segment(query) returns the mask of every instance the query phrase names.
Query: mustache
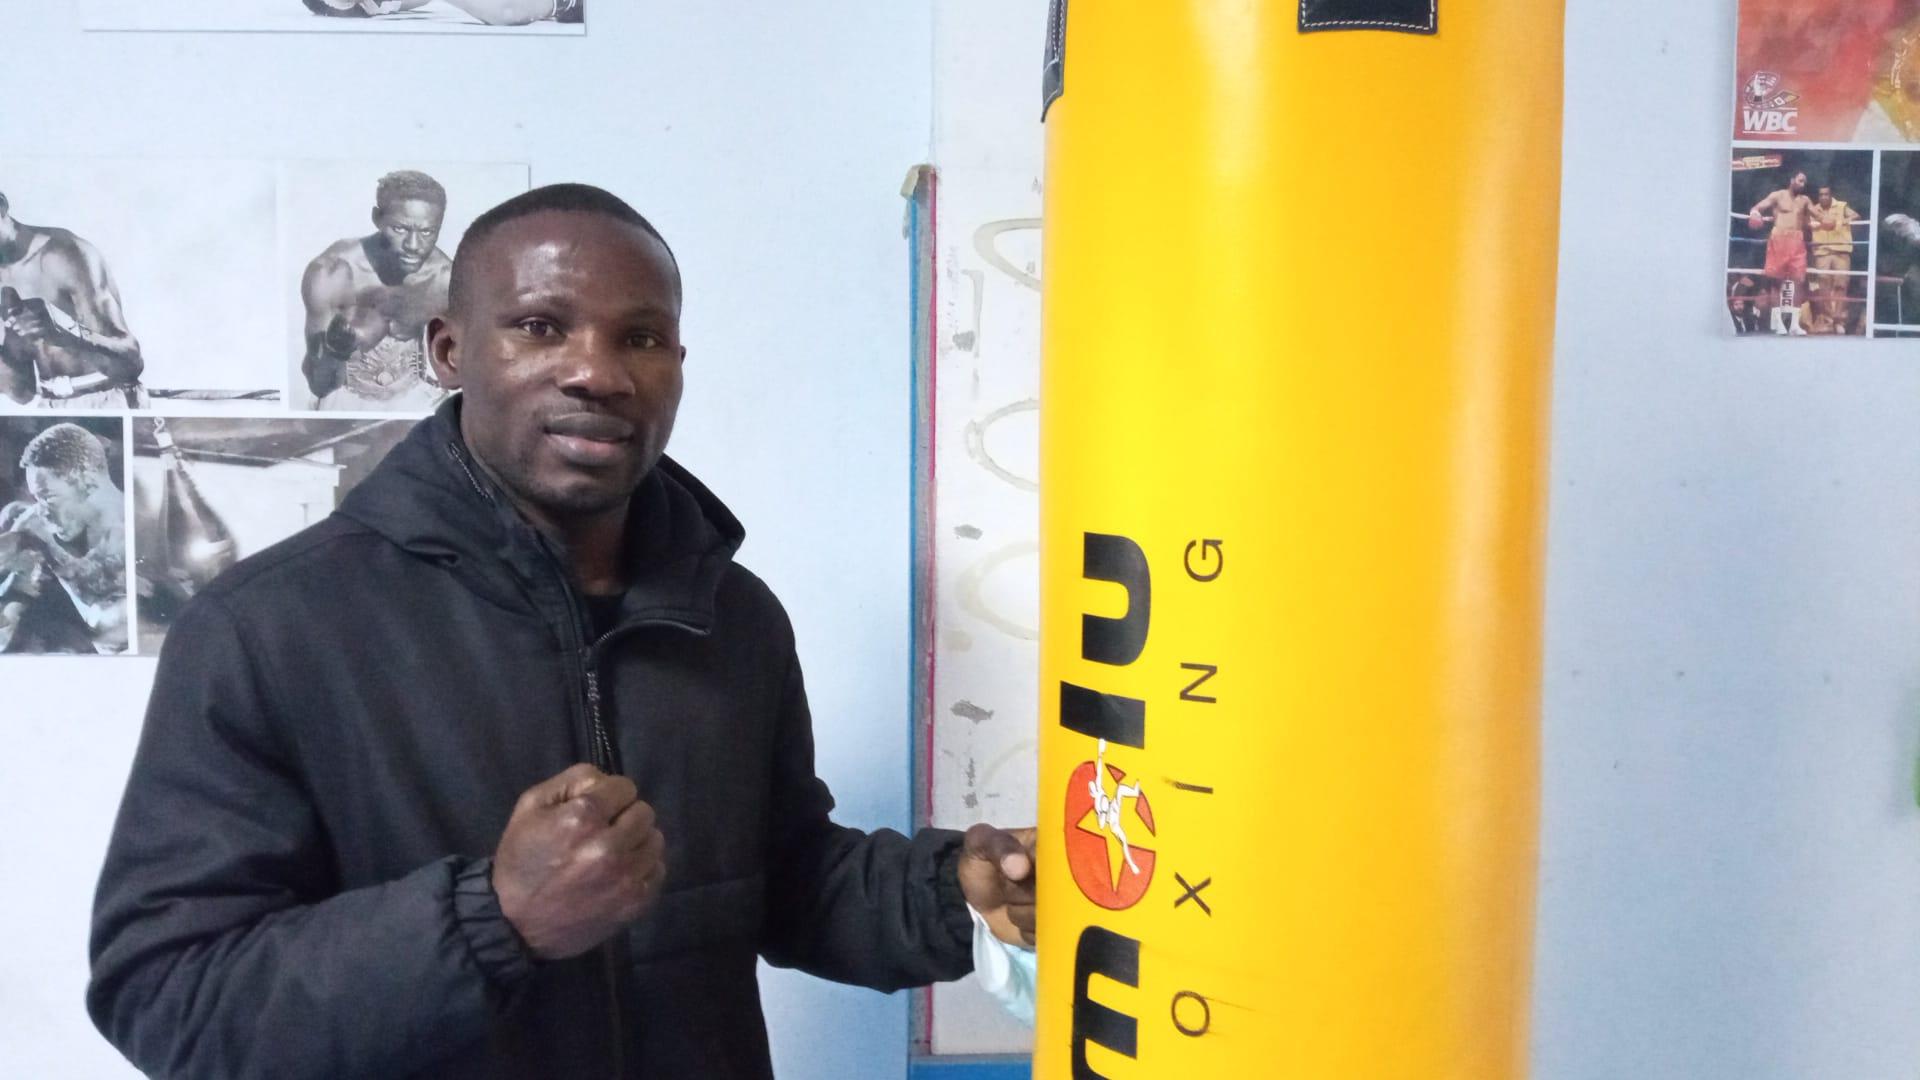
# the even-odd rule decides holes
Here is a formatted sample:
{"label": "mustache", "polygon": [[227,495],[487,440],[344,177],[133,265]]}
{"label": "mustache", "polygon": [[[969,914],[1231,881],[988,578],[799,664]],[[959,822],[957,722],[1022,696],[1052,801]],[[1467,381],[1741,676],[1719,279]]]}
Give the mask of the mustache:
{"label": "mustache", "polygon": [[605,442],[619,442],[631,440],[636,433],[634,425],[619,418],[598,413],[582,411],[576,411],[548,417],[544,425],[546,431],[553,434]]}

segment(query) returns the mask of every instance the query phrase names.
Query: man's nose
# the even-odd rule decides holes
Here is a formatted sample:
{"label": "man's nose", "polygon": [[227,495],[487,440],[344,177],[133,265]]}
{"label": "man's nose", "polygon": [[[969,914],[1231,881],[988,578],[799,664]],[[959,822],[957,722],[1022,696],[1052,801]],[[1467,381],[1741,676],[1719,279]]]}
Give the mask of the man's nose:
{"label": "man's nose", "polygon": [[561,354],[557,381],[562,390],[572,396],[601,399],[629,396],[636,392],[636,385],[630,373],[608,338],[598,333],[575,333]]}

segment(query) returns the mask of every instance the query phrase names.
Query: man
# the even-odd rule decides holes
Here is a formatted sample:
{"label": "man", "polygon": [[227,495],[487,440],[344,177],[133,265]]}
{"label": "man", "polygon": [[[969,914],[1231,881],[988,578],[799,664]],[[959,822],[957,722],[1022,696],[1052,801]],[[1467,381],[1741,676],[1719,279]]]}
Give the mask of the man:
{"label": "man", "polygon": [[1813,209],[1813,265],[1817,273],[1811,283],[1817,298],[1814,306],[1820,317],[1821,329],[1834,334],[1846,333],[1849,320],[1847,272],[1852,269],[1853,239],[1853,224],[1860,216],[1846,201],[1835,199],[1831,185],[1823,185],[1818,190],[1818,196]]}
{"label": "man", "polygon": [[[123,652],[128,644],[128,600],[126,587],[124,497],[111,478],[106,452],[99,439],[79,425],[64,423],[49,427],[27,444],[21,460],[31,501],[17,501],[0,510],[0,549],[8,554],[9,572],[0,572],[0,596],[12,598],[0,604],[0,649],[12,649],[14,637],[32,626],[36,600],[50,607],[49,624],[55,625],[69,603],[83,624],[89,649],[106,655]],[[43,645],[33,651],[80,651],[72,648],[51,649]]]}
{"label": "man", "polygon": [[138,381],[144,369],[140,346],[127,327],[117,286],[104,258],[93,245],[66,229],[26,225],[13,219],[7,197],[0,192],[0,406],[7,404],[83,409],[143,408],[148,400]]}
{"label": "man", "polygon": [[1737,332],[1742,335],[1759,333],[1763,327],[1761,315],[1762,289],[1751,273],[1732,273],[1728,293],[1728,307]]}
{"label": "man", "polygon": [[[488,25],[522,25],[549,20],[559,23],[581,23],[584,19],[584,0],[445,0],[452,6]],[[410,12],[426,7],[433,0],[304,0],[305,6],[315,14],[332,17],[363,18]]]}
{"label": "man", "polygon": [[[1764,274],[1773,283],[1769,293],[1773,297],[1771,327],[1776,334],[1805,335],[1800,319],[1800,308],[1807,272],[1807,248],[1805,236],[1812,214],[1812,202],[1805,194],[1808,182],[1806,173],[1797,171],[1786,188],[1771,193],[1749,211],[1749,226],[1757,232],[1770,220],[1774,226],[1768,242]],[[1789,325],[1783,325],[1783,315],[1788,316]]]}
{"label": "man", "polygon": [[378,182],[372,214],[374,234],[340,240],[312,260],[302,277],[306,347],[302,370],[319,410],[430,410],[443,396],[428,370],[423,339],[427,322],[445,311],[452,261],[436,246],[447,203],[446,191],[433,177],[413,170],[388,174]]}
{"label": "man", "polygon": [[89,1007],[98,1026],[138,1066],[158,1076],[767,1078],[771,1073],[755,978],[757,956],[842,981],[887,990],[965,974],[977,910],[997,940],[1032,942],[1032,832],[859,832],[830,822],[831,796],[814,774],[811,726],[790,623],[766,586],[732,560],[744,530],[719,500],[664,452],[682,392],[681,281],[671,251],[642,216],[602,190],[566,184],[519,195],[476,220],[455,257],[449,313],[429,325],[430,354],[443,382],[461,392],[415,429],[325,522],[237,566],[195,597],[171,630],[96,900]]}

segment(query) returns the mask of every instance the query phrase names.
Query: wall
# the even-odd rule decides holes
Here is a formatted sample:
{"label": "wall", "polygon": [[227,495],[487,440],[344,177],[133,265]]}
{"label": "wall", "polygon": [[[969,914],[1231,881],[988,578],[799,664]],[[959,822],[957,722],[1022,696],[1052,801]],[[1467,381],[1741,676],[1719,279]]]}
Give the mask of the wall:
{"label": "wall", "polygon": [[[750,528],[743,559],[780,591],[796,622],[816,716],[821,768],[841,799],[840,819],[868,826],[906,824],[909,407],[907,256],[901,230],[900,178],[927,154],[930,17],[924,6],[885,0],[817,0],[800,6],[728,0],[602,0],[585,39],[243,34],[81,35],[76,3],[4,3],[9,62],[0,69],[4,154],[529,161],[535,183],[566,179],[601,183],[629,197],[673,240],[687,278],[688,390],[672,450],[728,500]],[[84,1017],[86,919],[94,877],[133,747],[152,664],[144,660],[0,660],[0,725],[7,751],[0,755],[0,925],[8,929],[0,976],[0,1071],[9,1076],[104,1078],[132,1075]],[[774,972],[763,984],[780,1076],[806,1080],[903,1076],[906,1000]],[[227,273],[181,251],[182,273]],[[260,346],[276,359],[284,348],[271,319]],[[227,316],[216,308],[201,316],[217,327]]]}
{"label": "wall", "polygon": [[1568,15],[1568,116],[1547,619],[1545,817],[1535,1024],[1536,1075],[1549,1080],[1911,1078],[1920,1049],[1920,817],[1913,792],[1920,737],[1920,351],[1910,342],[1732,340],[1722,308],[1733,1],[1575,0]]}

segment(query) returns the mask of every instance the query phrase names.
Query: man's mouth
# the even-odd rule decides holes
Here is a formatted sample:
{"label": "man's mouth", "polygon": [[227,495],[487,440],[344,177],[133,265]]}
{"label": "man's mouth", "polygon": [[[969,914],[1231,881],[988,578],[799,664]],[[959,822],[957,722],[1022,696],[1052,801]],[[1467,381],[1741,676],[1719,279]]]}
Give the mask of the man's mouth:
{"label": "man's mouth", "polygon": [[635,429],[632,424],[614,417],[590,413],[580,413],[555,418],[546,424],[546,433],[564,458],[574,464],[593,467],[615,464],[624,458],[635,435]]}

